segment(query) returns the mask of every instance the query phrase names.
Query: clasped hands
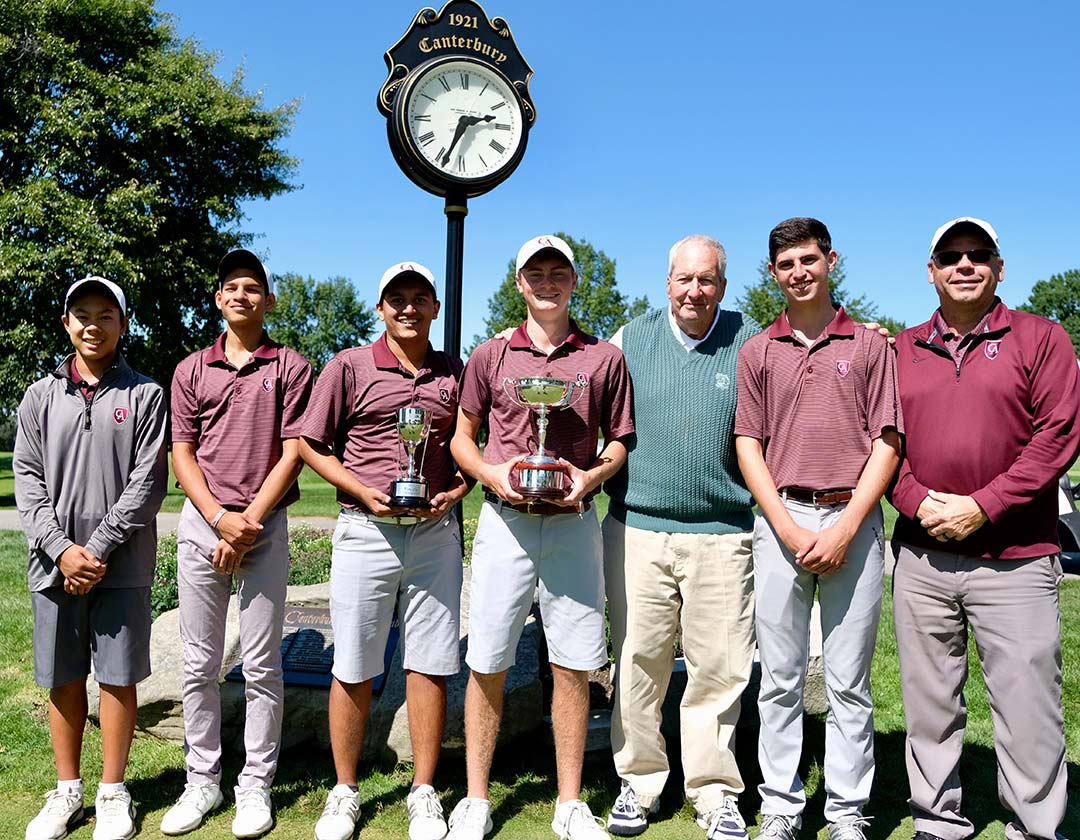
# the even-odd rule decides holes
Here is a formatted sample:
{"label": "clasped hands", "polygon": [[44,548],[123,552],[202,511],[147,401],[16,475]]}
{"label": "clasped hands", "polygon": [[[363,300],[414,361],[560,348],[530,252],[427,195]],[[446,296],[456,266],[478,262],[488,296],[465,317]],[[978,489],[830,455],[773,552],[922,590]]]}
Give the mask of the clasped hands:
{"label": "clasped hands", "polygon": [[961,540],[969,536],[989,520],[972,496],[947,493],[929,489],[928,494],[920,504],[916,515],[921,524],[931,536],[942,542],[952,539]]}

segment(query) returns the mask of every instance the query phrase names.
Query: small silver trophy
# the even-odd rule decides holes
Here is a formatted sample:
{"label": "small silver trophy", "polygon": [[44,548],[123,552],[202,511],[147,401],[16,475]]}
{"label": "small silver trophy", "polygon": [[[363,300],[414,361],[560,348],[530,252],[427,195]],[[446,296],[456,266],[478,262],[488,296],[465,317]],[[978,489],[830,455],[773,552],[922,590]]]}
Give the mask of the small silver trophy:
{"label": "small silver trophy", "polygon": [[570,407],[584,395],[586,384],[553,377],[524,377],[520,378],[504,377],[502,385],[505,393],[516,404],[537,413],[538,452],[517,463],[514,468],[518,473],[518,488],[523,496],[542,498],[562,498],[568,491],[566,472],[557,459],[545,453],[545,442],[550,412]]}
{"label": "small silver trophy", "polygon": [[429,410],[417,407],[404,407],[397,410],[396,428],[407,454],[407,465],[405,475],[394,480],[390,491],[392,507],[416,508],[425,508],[430,506],[428,495],[428,481],[420,475],[426,453],[425,445],[418,470],[416,463],[416,450],[425,443],[429,436],[432,420],[432,414]]}

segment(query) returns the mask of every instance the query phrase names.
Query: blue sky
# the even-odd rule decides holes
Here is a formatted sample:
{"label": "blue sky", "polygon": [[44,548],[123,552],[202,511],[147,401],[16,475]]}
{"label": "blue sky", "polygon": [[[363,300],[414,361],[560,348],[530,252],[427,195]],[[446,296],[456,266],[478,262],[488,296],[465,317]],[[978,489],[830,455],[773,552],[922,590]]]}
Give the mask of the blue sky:
{"label": "blue sky", "polygon": [[[826,221],[845,260],[850,291],[868,295],[884,313],[912,324],[925,319],[937,303],[924,271],[930,236],[938,224],[963,214],[990,219],[1000,235],[1007,273],[999,294],[1012,306],[1025,301],[1035,281],[1080,265],[1076,247],[1080,217],[1080,3],[1062,2],[759,3],[755,4],[486,0],[486,12],[505,17],[535,74],[530,87],[538,116],[519,170],[493,193],[470,200],[465,230],[463,345],[482,330],[486,303],[520,244],[530,236],[562,230],[587,240],[616,260],[620,289],[662,304],[668,246],[688,233],[707,232],[724,243],[729,255],[727,306],[756,278],[771,227],[786,216],[811,215]],[[216,54],[223,78],[243,67],[246,89],[261,91],[266,106],[299,99],[299,112],[285,149],[300,160],[296,192],[248,205],[244,228],[258,235],[255,245],[273,271],[349,277],[370,303],[383,268],[404,258],[424,262],[442,282],[445,271],[445,220],[440,199],[416,188],[394,164],[375,100],[386,73],[383,57],[424,3],[396,0],[285,2],[281,0],[163,0],[157,7],[172,16],[177,32]]]}

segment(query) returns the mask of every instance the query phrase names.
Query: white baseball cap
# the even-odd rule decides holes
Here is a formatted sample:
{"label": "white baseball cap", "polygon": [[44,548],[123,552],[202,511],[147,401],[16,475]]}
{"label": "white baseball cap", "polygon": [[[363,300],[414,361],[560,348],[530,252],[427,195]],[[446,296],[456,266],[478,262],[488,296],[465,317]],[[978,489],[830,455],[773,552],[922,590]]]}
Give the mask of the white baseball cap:
{"label": "white baseball cap", "polygon": [[102,292],[108,297],[112,298],[119,308],[123,316],[127,317],[126,306],[126,298],[123,291],[116,283],[99,276],[88,276],[71,284],[66,292],[64,300],[64,308],[67,312],[71,300],[78,290],[85,289],[89,284],[94,290]]}
{"label": "white baseball cap", "polygon": [[412,274],[419,276],[429,284],[436,299],[438,295],[433,274],[428,268],[417,262],[406,261],[393,264],[383,274],[378,285],[378,301],[382,300],[384,292],[389,285],[401,276]]}
{"label": "white baseball cap", "polygon": [[562,239],[554,235],[543,235],[532,238],[522,245],[517,255],[516,264],[516,271],[520,272],[530,259],[542,251],[553,250],[565,257],[576,273],[576,266],[573,252],[569,245]]}
{"label": "white baseball cap", "polygon": [[218,265],[217,274],[219,285],[224,282],[225,278],[236,269],[244,268],[254,271],[265,287],[267,294],[273,294],[273,285],[271,275],[257,255],[246,249],[235,249],[228,252],[221,260]]}
{"label": "white baseball cap", "polygon": [[930,253],[933,254],[940,240],[955,227],[961,224],[969,224],[975,226],[986,234],[991,240],[995,248],[1000,248],[997,233],[990,223],[984,220],[973,217],[959,217],[948,222],[937,229],[932,238],[930,246]]}

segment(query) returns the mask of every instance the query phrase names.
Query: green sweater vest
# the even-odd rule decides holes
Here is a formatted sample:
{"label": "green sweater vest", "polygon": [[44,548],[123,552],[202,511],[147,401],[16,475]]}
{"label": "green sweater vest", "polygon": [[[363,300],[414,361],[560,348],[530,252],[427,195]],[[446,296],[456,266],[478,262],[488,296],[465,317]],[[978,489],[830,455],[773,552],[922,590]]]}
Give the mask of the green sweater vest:
{"label": "green sweater vest", "polygon": [[667,309],[657,309],[636,318],[624,328],[622,345],[633,383],[636,432],[625,467],[604,486],[611,498],[610,510],[617,520],[642,530],[693,533],[732,533],[753,528],[752,499],[737,465],[733,433],[736,403],[736,369],[738,353],[743,343],[761,329],[752,319],[737,312],[720,310],[717,324],[707,339],[688,353],[675,337],[668,321]]}

